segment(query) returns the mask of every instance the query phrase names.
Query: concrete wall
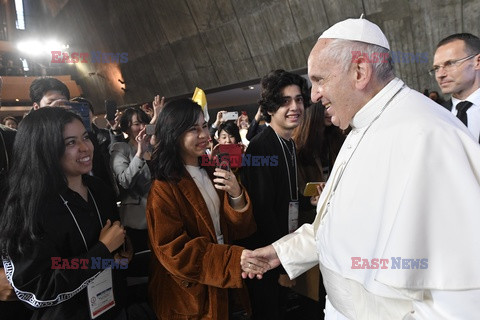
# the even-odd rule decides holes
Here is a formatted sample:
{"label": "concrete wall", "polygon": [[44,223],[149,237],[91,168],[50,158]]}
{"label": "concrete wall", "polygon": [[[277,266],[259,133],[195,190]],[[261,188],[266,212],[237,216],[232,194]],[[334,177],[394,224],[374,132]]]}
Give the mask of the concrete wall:
{"label": "concrete wall", "polygon": [[[410,86],[421,91],[426,88],[437,89],[435,82],[426,71],[431,67],[433,53],[436,43],[442,38],[455,32],[469,32],[480,35],[480,0],[431,0],[419,1],[397,0],[222,0],[83,0],[68,2],[51,23],[51,29],[66,36],[73,50],[84,52],[94,51],[128,53],[128,63],[78,64],[76,79],[82,86],[86,95],[99,103],[105,98],[115,98],[120,103],[131,103],[141,101],[151,101],[154,94],[159,93],[169,97],[192,93],[196,85],[206,90],[260,78],[271,69],[282,68],[293,71],[306,68],[306,61],[310,50],[319,35],[332,24],[349,17],[359,17],[361,13],[381,27],[389,39],[392,51],[397,54],[398,60],[396,66],[397,74]],[[123,85],[117,79],[124,80],[126,91],[122,90]]]}

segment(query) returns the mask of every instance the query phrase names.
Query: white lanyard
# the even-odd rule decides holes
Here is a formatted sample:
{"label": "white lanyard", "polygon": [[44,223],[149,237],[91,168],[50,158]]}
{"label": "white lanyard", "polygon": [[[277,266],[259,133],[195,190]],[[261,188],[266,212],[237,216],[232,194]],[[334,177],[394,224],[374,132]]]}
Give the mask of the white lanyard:
{"label": "white lanyard", "polygon": [[[85,238],[81,229],[75,217],[68,204],[68,201],[67,201],[63,198],[61,194],[59,194],[60,197],[70,213],[74,221],[83,240],[86,249],[88,252],[88,246],[86,242]],[[96,209],[100,224],[101,228],[103,228],[103,224],[101,220],[100,214],[95,200],[88,187],[87,188],[88,192],[92,199],[94,203]]]}
{"label": "white lanyard", "polygon": [[293,195],[291,182],[290,171],[290,167],[289,162],[286,155],[283,143],[281,139],[277,133],[275,132],[276,135],[281,145],[284,156],[285,161],[287,166],[287,170],[289,186],[291,201],[298,201],[298,189],[297,168],[297,164],[295,152],[295,144],[293,144],[293,154],[292,158],[294,162],[295,182],[295,188],[296,196],[294,197]]}

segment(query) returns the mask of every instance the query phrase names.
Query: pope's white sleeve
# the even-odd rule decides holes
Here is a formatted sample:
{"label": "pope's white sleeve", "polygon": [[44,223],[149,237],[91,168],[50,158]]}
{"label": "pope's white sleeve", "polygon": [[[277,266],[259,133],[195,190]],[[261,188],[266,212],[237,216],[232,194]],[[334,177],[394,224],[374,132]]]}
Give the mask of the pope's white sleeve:
{"label": "pope's white sleeve", "polygon": [[435,290],[430,290],[431,298],[420,301],[413,300],[413,305],[415,313],[413,314],[415,319],[478,319],[478,315],[480,314],[480,290],[445,291]]}
{"label": "pope's white sleeve", "polygon": [[295,231],[295,232],[285,236],[272,244],[280,260],[290,279],[294,279],[314,266],[318,264],[318,254],[315,241],[313,224],[304,224],[304,225]]}

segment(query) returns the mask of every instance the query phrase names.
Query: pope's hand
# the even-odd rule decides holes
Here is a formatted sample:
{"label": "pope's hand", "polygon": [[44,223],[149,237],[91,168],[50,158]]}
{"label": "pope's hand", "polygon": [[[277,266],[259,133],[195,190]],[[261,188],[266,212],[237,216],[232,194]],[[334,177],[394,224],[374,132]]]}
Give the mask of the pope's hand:
{"label": "pope's hand", "polygon": [[270,245],[265,247],[257,249],[253,251],[247,250],[243,250],[241,258],[242,276],[244,279],[248,277],[252,280],[255,276],[259,279],[263,278],[263,274],[269,270],[273,269],[280,265],[280,261],[272,245]]}

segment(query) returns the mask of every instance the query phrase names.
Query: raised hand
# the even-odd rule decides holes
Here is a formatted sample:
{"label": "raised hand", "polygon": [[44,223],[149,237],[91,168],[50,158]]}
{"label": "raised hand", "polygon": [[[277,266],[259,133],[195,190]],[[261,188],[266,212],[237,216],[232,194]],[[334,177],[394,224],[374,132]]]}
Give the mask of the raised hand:
{"label": "raised hand", "polygon": [[[120,119],[123,113],[121,111],[117,110],[115,114],[115,117],[113,121],[111,121],[107,119],[108,123],[113,131],[118,131],[120,128]],[[106,115],[104,117],[106,120]]]}
{"label": "raised hand", "polygon": [[162,111],[165,104],[165,97],[162,96],[160,99],[160,95],[156,95],[154,98],[153,103],[152,102],[154,114],[150,123],[151,124],[155,124],[161,111]]}
{"label": "raised hand", "polygon": [[140,158],[141,159],[143,159],[143,156],[148,149],[150,144],[150,136],[146,134],[146,128],[143,128],[138,134],[135,139],[137,143],[137,149],[136,156]]}
{"label": "raised hand", "polygon": [[217,112],[216,121],[215,120],[214,125],[217,129],[219,125],[224,122],[223,119],[223,114],[227,112],[224,110]]}

